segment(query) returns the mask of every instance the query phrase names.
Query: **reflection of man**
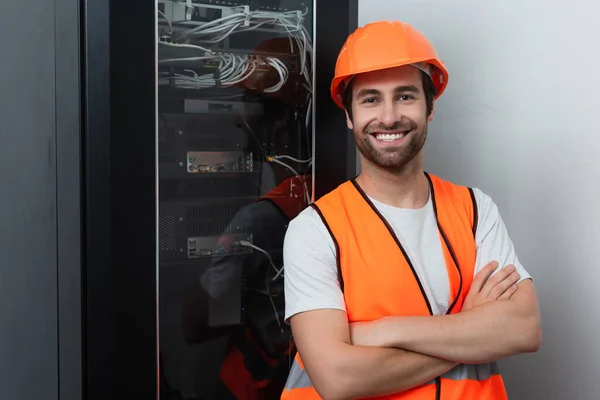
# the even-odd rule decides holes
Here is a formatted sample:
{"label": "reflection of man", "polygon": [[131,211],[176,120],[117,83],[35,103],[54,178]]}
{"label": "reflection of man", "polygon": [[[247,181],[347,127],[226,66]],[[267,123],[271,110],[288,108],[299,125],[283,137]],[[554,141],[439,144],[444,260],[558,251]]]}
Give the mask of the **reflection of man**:
{"label": "reflection of man", "polygon": [[[202,342],[220,335],[229,335],[228,351],[220,370],[219,381],[214,398],[220,400],[253,400],[278,398],[284,385],[295,352],[289,328],[283,323],[284,307],[282,262],[282,252],[283,240],[289,221],[301,212],[307,205],[303,182],[307,177],[292,176],[255,202],[241,209],[230,223],[230,227],[242,227],[252,235],[252,242],[244,242],[240,245],[251,248],[252,254],[224,256],[217,259],[201,278],[201,283],[191,298],[186,301],[183,318],[184,339],[190,344]],[[224,235],[222,240],[230,240]]]}
{"label": "reflection of man", "polygon": [[428,40],[412,26],[396,21],[378,21],[355,30],[341,50],[331,88],[332,98],[343,109],[361,155],[362,174],[322,197],[290,223],[284,245],[286,317],[290,321],[298,353],[282,396],[284,400],[329,399],[352,399],[382,396],[386,399],[507,399],[504,382],[494,361],[540,348],[540,317],[533,282],[519,261],[496,204],[480,190],[460,186],[423,172],[423,152],[428,124],[434,117],[434,102],[442,93],[448,81],[448,72]]}

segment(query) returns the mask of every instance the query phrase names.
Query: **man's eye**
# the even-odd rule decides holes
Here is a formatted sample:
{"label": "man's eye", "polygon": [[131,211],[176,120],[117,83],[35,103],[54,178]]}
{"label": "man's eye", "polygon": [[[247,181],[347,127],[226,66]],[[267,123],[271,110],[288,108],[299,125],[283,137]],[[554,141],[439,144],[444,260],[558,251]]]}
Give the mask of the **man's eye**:
{"label": "man's eye", "polygon": [[399,100],[404,101],[413,100],[414,98],[413,96],[409,95],[401,95],[400,97],[399,95]]}
{"label": "man's eye", "polygon": [[372,97],[371,98],[367,98],[362,102],[367,103],[374,103],[377,99]]}

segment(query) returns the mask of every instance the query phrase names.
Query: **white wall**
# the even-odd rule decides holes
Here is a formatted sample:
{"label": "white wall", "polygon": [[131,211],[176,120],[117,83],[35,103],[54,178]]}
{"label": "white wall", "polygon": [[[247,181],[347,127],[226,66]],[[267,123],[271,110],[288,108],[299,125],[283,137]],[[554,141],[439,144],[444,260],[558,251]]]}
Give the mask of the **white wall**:
{"label": "white wall", "polygon": [[600,400],[598,385],[600,377],[600,312],[600,265],[596,252],[600,245],[600,161],[597,157],[600,146],[600,41],[600,2],[580,0],[504,0],[360,0],[359,5],[359,25],[377,20],[394,18],[410,22],[431,39],[450,71],[448,90],[438,102],[426,149],[426,170],[461,184],[477,186],[492,196],[499,206],[522,262],[534,277],[541,305],[543,329],[543,348],[538,354],[517,357],[501,363],[511,399]]}

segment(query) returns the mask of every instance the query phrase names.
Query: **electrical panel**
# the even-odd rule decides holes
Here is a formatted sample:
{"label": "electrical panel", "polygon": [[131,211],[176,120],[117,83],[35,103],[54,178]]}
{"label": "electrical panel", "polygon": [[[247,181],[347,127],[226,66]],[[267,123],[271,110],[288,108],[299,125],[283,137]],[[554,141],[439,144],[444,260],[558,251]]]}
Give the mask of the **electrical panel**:
{"label": "electrical panel", "polygon": [[[269,384],[246,395],[255,398],[277,398],[285,383],[293,344],[289,327],[284,322],[282,246],[288,222],[312,202],[314,54],[313,49],[313,2],[298,0],[250,0],[246,2],[211,0],[157,0],[158,163],[159,229],[159,326],[161,369],[161,398],[212,399],[240,399],[234,388],[222,379],[221,369],[232,361],[231,349],[243,347],[250,352],[244,362],[250,373],[265,373],[264,365],[252,366],[256,359],[251,354],[262,354],[268,357]],[[212,328],[226,331],[228,335],[222,357],[208,356],[214,350]],[[192,333],[185,330],[190,326],[196,327]]]}

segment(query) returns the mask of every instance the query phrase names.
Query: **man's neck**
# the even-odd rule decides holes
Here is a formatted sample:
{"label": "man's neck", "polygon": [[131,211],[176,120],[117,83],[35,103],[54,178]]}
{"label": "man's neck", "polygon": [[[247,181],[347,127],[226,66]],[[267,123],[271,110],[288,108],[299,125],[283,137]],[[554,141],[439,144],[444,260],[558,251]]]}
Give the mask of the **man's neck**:
{"label": "man's neck", "polygon": [[361,173],[356,180],[364,192],[370,197],[382,203],[401,208],[423,208],[429,199],[429,185],[423,171],[422,164],[416,159],[400,171],[388,171],[363,160]]}

